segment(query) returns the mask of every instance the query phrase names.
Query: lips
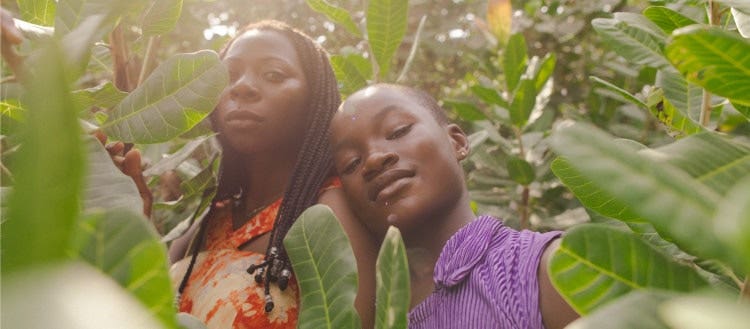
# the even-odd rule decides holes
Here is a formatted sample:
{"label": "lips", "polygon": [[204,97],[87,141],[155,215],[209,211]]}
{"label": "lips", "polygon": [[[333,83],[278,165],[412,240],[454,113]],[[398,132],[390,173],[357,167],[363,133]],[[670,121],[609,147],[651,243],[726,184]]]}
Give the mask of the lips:
{"label": "lips", "polygon": [[225,118],[226,122],[239,121],[248,121],[261,122],[265,120],[264,118],[258,115],[251,111],[247,110],[235,110],[228,113]]}
{"label": "lips", "polygon": [[400,169],[392,169],[384,172],[377,176],[372,182],[368,191],[368,198],[374,202],[381,198],[386,197],[400,189],[405,182],[400,181],[405,178],[409,178],[414,176],[414,172],[410,170]]}

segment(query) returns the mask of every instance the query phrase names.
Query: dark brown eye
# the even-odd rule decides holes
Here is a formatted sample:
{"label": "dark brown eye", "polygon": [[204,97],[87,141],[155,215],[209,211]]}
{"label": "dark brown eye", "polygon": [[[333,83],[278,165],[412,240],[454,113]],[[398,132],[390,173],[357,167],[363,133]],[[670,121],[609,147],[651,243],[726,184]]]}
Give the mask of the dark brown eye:
{"label": "dark brown eye", "polygon": [[409,133],[411,129],[413,126],[413,124],[407,124],[409,125],[404,125],[400,126],[393,131],[387,138],[389,140],[397,139]]}
{"label": "dark brown eye", "polygon": [[359,165],[360,161],[358,158],[356,158],[348,163],[343,169],[340,173],[343,175],[345,174],[349,174],[353,173],[358,165]]}
{"label": "dark brown eye", "polygon": [[272,82],[276,83],[284,81],[286,77],[282,72],[276,71],[271,71],[264,73],[264,78],[269,81]]}

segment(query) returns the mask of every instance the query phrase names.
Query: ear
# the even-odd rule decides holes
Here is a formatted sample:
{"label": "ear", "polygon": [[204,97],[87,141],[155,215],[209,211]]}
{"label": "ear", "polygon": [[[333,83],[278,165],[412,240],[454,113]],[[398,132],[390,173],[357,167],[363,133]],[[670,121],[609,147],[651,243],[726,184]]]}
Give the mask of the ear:
{"label": "ear", "polygon": [[467,136],[460,127],[456,124],[446,124],[446,129],[456,156],[459,161],[463,160],[468,157],[470,149],[469,141]]}

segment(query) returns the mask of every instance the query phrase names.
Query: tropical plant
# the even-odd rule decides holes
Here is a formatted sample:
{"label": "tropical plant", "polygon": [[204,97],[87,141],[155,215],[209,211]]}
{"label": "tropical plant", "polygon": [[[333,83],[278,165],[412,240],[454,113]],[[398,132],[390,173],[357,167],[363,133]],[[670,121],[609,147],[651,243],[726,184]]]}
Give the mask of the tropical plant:
{"label": "tropical plant", "polygon": [[[25,57],[23,65],[10,67],[12,76],[5,76],[2,89],[3,184],[11,183],[4,190],[3,220],[2,263],[4,302],[14,306],[14,318],[3,317],[3,324],[12,327],[107,327],[117,320],[122,327],[177,328],[178,322],[173,305],[174,296],[167,272],[166,249],[152,223],[142,215],[141,197],[132,182],[117,169],[102,145],[88,133],[93,129],[104,130],[110,138],[128,143],[150,144],[168,141],[191,130],[212,110],[228,77],[215,52],[209,51],[175,55],[151,71],[153,41],[172,28],[180,15],[182,1],[19,1],[20,27],[26,32],[43,31],[43,36],[27,34],[28,39],[20,48]],[[135,27],[148,45],[142,57],[130,53],[120,34],[125,27]],[[83,287],[95,283],[103,288],[101,295],[57,295],[59,286]],[[29,293],[49,303],[50,317],[28,316],[40,310],[39,305],[26,303],[25,287],[32,287]],[[98,71],[89,68],[111,62],[113,74],[105,82],[93,87],[89,85]],[[88,308],[95,305],[102,309],[101,318],[59,308],[62,304]],[[142,65],[133,69],[135,58],[144,58]],[[110,43],[101,40],[108,35]]]}
{"label": "tropical plant", "polygon": [[[646,86],[646,96],[639,97],[616,85],[597,78],[592,78],[603,87],[656,118],[676,140],[657,147],[648,147],[632,140],[614,138],[590,125],[578,124],[559,130],[553,138],[552,147],[561,156],[552,163],[553,172],[601,222],[577,227],[567,233],[558,252],[553,256],[550,268],[554,284],[569,303],[584,317],[570,326],[576,328],[622,328],[639,327],[660,328],[743,327],[750,321],[747,303],[736,304],[737,294],[742,299],[749,298],[750,285],[747,276],[750,271],[750,141],[746,132],[749,114],[746,107],[750,99],[743,91],[750,88],[750,42],[739,34],[747,29],[745,15],[750,9],[743,1],[710,1],[698,4],[680,1],[664,1],[662,6],[647,7],[642,14],[618,12],[611,18],[594,19],[592,24],[610,46],[634,65],[648,66],[658,71],[653,82]],[[693,16],[695,6],[706,7],[709,17]]]}

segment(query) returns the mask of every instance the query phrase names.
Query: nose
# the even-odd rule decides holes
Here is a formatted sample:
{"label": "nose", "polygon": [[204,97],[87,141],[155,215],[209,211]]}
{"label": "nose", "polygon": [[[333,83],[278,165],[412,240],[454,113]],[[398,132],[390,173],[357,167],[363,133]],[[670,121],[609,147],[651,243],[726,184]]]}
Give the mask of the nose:
{"label": "nose", "polygon": [[370,154],[366,159],[364,163],[363,176],[366,181],[372,180],[374,178],[384,170],[398,162],[399,158],[397,154],[393,152],[389,151],[378,151]]}
{"label": "nose", "polygon": [[233,98],[231,99],[248,101],[253,100],[259,98],[260,94],[256,81],[250,73],[246,73],[241,76],[231,85],[230,90],[230,96]]}

